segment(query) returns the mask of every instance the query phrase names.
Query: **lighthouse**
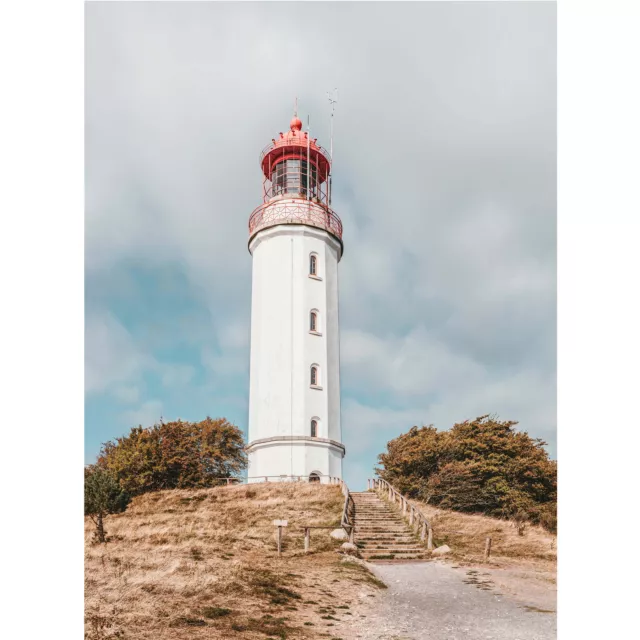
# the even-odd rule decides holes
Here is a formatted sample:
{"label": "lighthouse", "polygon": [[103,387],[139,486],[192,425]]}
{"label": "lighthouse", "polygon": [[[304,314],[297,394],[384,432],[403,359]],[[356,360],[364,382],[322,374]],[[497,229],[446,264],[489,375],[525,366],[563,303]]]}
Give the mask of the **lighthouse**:
{"label": "lighthouse", "polygon": [[248,445],[249,481],[297,478],[320,482],[342,477],[342,460],[346,452],[341,440],[338,291],[338,265],[343,254],[342,223],[331,207],[331,155],[302,129],[302,123],[295,112],[287,132],[279,134],[261,153],[259,161],[263,178],[262,203],[250,215],[248,248],[252,258],[252,287]]}

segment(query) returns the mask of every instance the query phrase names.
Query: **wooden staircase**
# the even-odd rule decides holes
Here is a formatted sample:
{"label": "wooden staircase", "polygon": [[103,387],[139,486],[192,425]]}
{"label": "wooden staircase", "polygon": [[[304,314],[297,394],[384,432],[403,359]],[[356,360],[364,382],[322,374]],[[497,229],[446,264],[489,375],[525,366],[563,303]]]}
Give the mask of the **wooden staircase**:
{"label": "wooden staircase", "polygon": [[363,559],[372,562],[392,562],[409,561],[413,562],[425,559],[428,554],[417,536],[407,524],[399,511],[393,508],[390,503],[380,498],[376,492],[368,491],[366,492],[351,492],[354,505],[355,543],[358,547]]}

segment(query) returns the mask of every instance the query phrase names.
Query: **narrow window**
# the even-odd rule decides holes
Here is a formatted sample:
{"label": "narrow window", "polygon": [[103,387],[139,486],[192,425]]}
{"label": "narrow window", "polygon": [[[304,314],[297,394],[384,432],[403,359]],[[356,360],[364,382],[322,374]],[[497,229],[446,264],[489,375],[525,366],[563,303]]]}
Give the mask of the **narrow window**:
{"label": "narrow window", "polygon": [[317,256],[311,253],[310,258],[310,269],[309,271],[310,275],[317,275]]}
{"label": "narrow window", "polygon": [[311,437],[315,438],[318,437],[317,431],[318,425],[317,421],[314,419],[315,420],[311,420]]}
{"label": "narrow window", "polygon": [[317,316],[317,312],[313,311],[311,311],[310,316],[310,331],[315,332],[319,331],[318,330]]}
{"label": "narrow window", "polygon": [[310,382],[311,386],[318,386],[318,368],[315,364],[311,368]]}

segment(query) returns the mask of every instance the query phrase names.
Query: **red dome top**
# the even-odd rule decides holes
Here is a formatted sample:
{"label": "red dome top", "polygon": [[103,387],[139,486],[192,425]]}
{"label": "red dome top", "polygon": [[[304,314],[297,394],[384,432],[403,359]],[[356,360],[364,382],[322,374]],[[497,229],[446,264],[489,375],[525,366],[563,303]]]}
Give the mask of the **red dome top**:
{"label": "red dome top", "polygon": [[264,174],[269,180],[271,170],[279,160],[296,155],[306,155],[308,149],[311,160],[318,168],[320,181],[325,181],[328,175],[330,166],[330,155],[324,148],[317,144],[317,139],[309,140],[307,132],[302,132],[302,122],[295,114],[290,123],[290,130],[285,133],[280,133],[279,138],[273,139],[271,144],[264,149],[260,157],[260,163]]}

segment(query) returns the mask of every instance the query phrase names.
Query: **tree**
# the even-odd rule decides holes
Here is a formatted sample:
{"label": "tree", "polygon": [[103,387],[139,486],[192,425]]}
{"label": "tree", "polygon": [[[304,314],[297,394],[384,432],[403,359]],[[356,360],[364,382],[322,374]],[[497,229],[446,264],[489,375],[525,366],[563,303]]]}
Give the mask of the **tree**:
{"label": "tree", "polygon": [[155,490],[166,489],[216,486],[222,478],[232,477],[240,473],[247,465],[242,432],[224,418],[214,419],[208,417],[202,421],[194,423],[179,420],[167,423],[161,423],[149,428],[137,427],[132,429],[129,435],[104,444],[96,464],[112,473],[127,492],[133,495]]}
{"label": "tree", "polygon": [[514,429],[516,422],[499,420],[486,414],[473,420],[455,424],[450,431],[438,431],[432,426],[412,429],[387,444],[387,452],[380,454],[378,460],[383,467],[376,472],[403,493],[449,509],[536,522],[555,530],[555,514],[557,495],[557,463],[549,459],[544,442]]}
{"label": "tree", "polygon": [[94,466],[85,469],[84,506],[85,516],[89,516],[96,526],[95,538],[100,543],[106,542],[106,534],[103,522],[104,518],[109,514],[119,513],[125,510],[129,502],[129,495],[123,491],[120,485],[110,472]]}

